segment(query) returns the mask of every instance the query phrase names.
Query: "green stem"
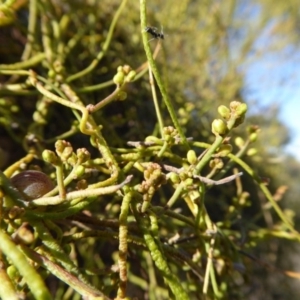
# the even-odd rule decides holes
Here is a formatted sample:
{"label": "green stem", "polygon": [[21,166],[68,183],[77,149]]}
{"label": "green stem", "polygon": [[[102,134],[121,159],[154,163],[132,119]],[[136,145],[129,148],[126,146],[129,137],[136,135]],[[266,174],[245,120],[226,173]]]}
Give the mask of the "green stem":
{"label": "green stem", "polygon": [[[78,292],[85,299],[95,299],[110,300],[104,294],[93,287],[81,281],[78,277],[73,275],[69,272],[68,272],[57,264],[45,257],[22,245],[22,249],[26,254],[31,259],[41,265],[45,268],[55,276]],[[46,299],[44,298],[36,298],[39,299]]]}
{"label": "green stem", "polygon": [[30,0],[29,3],[29,12],[28,17],[29,15],[27,34],[27,42],[21,58],[24,61],[28,60],[29,56],[30,57],[35,39],[35,35],[37,16],[37,0]]}
{"label": "green stem", "polygon": [[[32,67],[36,65],[45,59],[46,56],[45,53],[38,53],[38,54],[25,61],[7,65],[4,64],[0,65],[0,70],[7,71],[16,71],[20,69],[27,69]],[[16,73],[12,72],[11,75],[17,75]],[[26,75],[25,73],[23,74],[19,74],[22,75]],[[26,72],[25,70],[24,72]],[[27,74],[28,76],[28,73]]]}
{"label": "green stem", "polygon": [[297,230],[295,230],[293,226],[286,218],[283,212],[273,197],[268,189],[265,184],[259,177],[245,162],[231,154],[227,156],[236,163],[240,165],[255,181],[257,183],[264,194],[273,207],[277,214],[283,222],[287,227],[292,232],[297,235],[298,239],[299,240],[300,240],[300,236]]}
{"label": "green stem", "polygon": [[89,189],[71,192],[67,194],[66,195],[65,199],[63,199],[58,195],[59,196],[48,197],[44,197],[30,201],[32,203],[43,206],[50,205],[57,205],[65,201],[70,201],[79,198],[95,197],[96,196],[114,193],[124,186],[125,184],[129,183],[132,177],[132,176],[129,175],[122,183],[117,185],[109,186],[93,189]]}
{"label": "green stem", "polygon": [[59,197],[63,200],[65,200],[66,194],[65,186],[64,184],[64,180],[63,167],[61,163],[55,166],[56,170],[56,175],[57,185],[59,193]]}
{"label": "green stem", "polygon": [[216,138],[214,142],[210,147],[202,158],[199,162],[195,168],[194,173],[195,175],[199,174],[204,167],[206,165],[210,162],[209,161],[216,150],[222,143],[224,138],[221,136],[216,136]]}
{"label": "green stem", "polygon": [[140,13],[142,33],[142,37],[145,51],[147,58],[161,93],[165,104],[171,117],[172,121],[180,136],[182,140],[184,145],[188,148],[189,148],[186,138],[176,116],[176,114],[173,106],[165,88],[163,84],[162,79],[159,72],[157,68],[148,42],[148,38],[147,34],[144,29],[147,25],[147,17],[146,4],[146,0],[140,0]]}
{"label": "green stem", "polygon": [[134,215],[139,226],[143,233],[145,243],[157,268],[161,271],[162,275],[173,293],[176,299],[181,300],[186,300],[190,299],[186,292],[184,290],[179,279],[175,275],[170,269],[164,256],[164,254],[161,249],[157,243],[156,239],[152,235],[149,226],[148,221],[146,224],[146,217],[140,215],[135,206],[133,204],[132,208],[133,208]]}
{"label": "green stem", "polygon": [[150,84],[152,92],[153,102],[155,107],[156,115],[158,120],[160,132],[161,137],[164,138],[164,132],[163,127],[164,129],[164,124],[163,120],[159,106],[157,96],[154,82],[153,75],[151,67],[149,67],[149,72]]}
{"label": "green stem", "polygon": [[48,290],[45,285],[44,281],[31,264],[29,264],[25,256],[18,248],[8,235],[1,230],[0,231],[0,241],[1,239],[0,248],[1,250],[18,270],[23,277],[32,293],[36,299],[52,300],[52,298]]}
{"label": "green stem", "polygon": [[127,193],[124,197],[122,203],[119,219],[120,226],[119,227],[119,263],[118,261],[119,267],[119,275],[120,279],[119,288],[117,294],[118,298],[122,299],[126,297],[127,275],[127,258],[128,244],[127,237],[128,233],[127,220],[128,215],[129,207],[132,197],[132,193]]}

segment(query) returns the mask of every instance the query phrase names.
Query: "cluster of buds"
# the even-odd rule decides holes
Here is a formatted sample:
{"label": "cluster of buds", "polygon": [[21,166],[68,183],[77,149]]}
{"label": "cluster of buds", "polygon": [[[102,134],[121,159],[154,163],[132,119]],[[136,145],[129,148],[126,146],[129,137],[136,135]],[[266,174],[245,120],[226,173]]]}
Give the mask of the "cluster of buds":
{"label": "cluster of buds", "polygon": [[117,73],[113,78],[113,82],[119,87],[120,87],[126,83],[132,82],[135,78],[136,74],[136,71],[132,70],[130,66],[126,65],[122,66],[119,66],[117,69]]}
{"label": "cluster of buds", "polygon": [[178,143],[180,141],[180,137],[177,130],[173,127],[172,126],[168,126],[163,128],[163,133],[164,139],[169,145],[173,145]]}
{"label": "cluster of buds", "polygon": [[[247,127],[248,137],[247,141],[246,141],[241,137],[237,137],[234,142],[239,149],[242,149],[246,147],[250,144],[254,143],[257,139],[260,129],[258,126],[254,125]],[[252,147],[247,150],[247,155],[250,156],[257,154],[257,149],[253,147]]]}
{"label": "cluster of buds", "polygon": [[166,183],[166,177],[164,173],[162,171],[161,166],[155,163],[150,163],[144,171],[144,176],[145,180],[138,186],[138,192],[139,192],[144,195],[143,196],[143,201],[142,212],[145,212],[155,192],[161,185]]}
{"label": "cluster of buds", "polygon": [[212,132],[217,136],[224,136],[233,128],[238,126],[243,123],[247,109],[247,104],[236,101],[232,101],[230,104],[229,108],[224,105],[219,106],[218,111],[218,112],[223,119],[215,119],[212,124]]}
{"label": "cluster of buds", "polygon": [[68,142],[64,140],[58,140],[55,144],[56,151],[54,152],[50,150],[44,150],[42,154],[43,160],[55,166],[59,166],[64,165],[66,169],[70,166],[72,167],[76,167],[77,171],[79,177],[81,175],[85,172],[85,168],[81,165],[90,160],[90,154],[86,148],[77,149],[76,154],[73,150],[72,145]]}

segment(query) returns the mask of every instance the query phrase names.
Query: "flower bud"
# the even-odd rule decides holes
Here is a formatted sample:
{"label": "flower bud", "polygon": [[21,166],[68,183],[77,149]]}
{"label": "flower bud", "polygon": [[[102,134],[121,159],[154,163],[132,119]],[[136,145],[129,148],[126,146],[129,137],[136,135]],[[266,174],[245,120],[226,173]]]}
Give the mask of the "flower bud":
{"label": "flower bud", "polygon": [[237,101],[233,101],[231,102],[230,103],[230,109],[231,111],[235,111],[237,108],[241,103],[242,102]]}
{"label": "flower bud", "polygon": [[131,70],[128,75],[127,75],[125,80],[126,82],[130,82],[134,80],[136,75],[136,71],[132,70]]}
{"label": "flower bud", "polygon": [[223,105],[222,105],[218,107],[218,112],[222,118],[223,117],[225,120],[229,120],[230,116],[230,109],[227,107]]}
{"label": "flower bud", "polygon": [[122,85],[124,82],[125,76],[123,72],[117,72],[117,73],[113,78],[113,82],[118,86]]}
{"label": "flower bud", "polygon": [[244,116],[246,114],[248,107],[247,109],[247,104],[245,103],[239,103],[241,104],[237,106],[236,111],[237,116]]}
{"label": "flower bud", "polygon": [[221,119],[215,119],[212,123],[212,130],[213,134],[218,135],[225,135],[228,131],[228,129],[226,123]]}
{"label": "flower bud", "polygon": [[88,182],[84,179],[82,179],[78,181],[76,185],[76,189],[79,190],[83,190],[87,188],[88,186]]}
{"label": "flower bud", "polygon": [[73,166],[78,163],[78,159],[74,152],[70,153],[72,154],[66,159],[68,160],[66,160],[69,165]]}
{"label": "flower bud", "polygon": [[75,171],[74,173],[77,178],[82,176],[85,172],[85,167],[84,167],[80,165],[81,166],[77,166]]}
{"label": "flower bud", "polygon": [[70,143],[64,140],[58,140],[55,144],[56,154],[57,152],[58,156],[62,155],[63,152],[66,147],[72,147]]}
{"label": "flower bud", "polygon": [[21,276],[20,275],[20,274],[17,269],[14,265],[11,265],[7,267],[6,272],[10,279],[18,281]]}
{"label": "flower bud", "polygon": [[249,141],[252,143],[256,141],[258,136],[259,135],[255,132],[254,132],[252,133],[251,133],[249,137]]}
{"label": "flower bud", "polygon": [[170,172],[169,176],[169,180],[170,179],[172,183],[179,183],[180,181],[180,179],[177,173],[173,172]]}
{"label": "flower bud", "polygon": [[131,72],[132,68],[128,65],[124,65],[122,68],[122,71],[127,75]]}
{"label": "flower bud", "polygon": [[79,148],[76,153],[77,155],[78,161],[79,163],[83,163],[89,160],[90,159],[90,155],[89,151],[85,148]]}
{"label": "flower bud", "polygon": [[67,147],[66,146],[60,156],[62,160],[63,161],[67,161],[69,157],[70,158],[72,156],[73,152],[73,148],[70,146]]}
{"label": "flower bud", "polygon": [[242,148],[245,144],[244,140],[240,137],[235,138],[235,142],[234,140],[236,146],[239,146],[237,147]]}
{"label": "flower bud", "polygon": [[28,224],[24,223],[19,229],[15,237],[15,242],[16,240],[19,244],[20,243],[28,245],[31,244],[35,240],[33,228]]}
{"label": "flower bud", "polygon": [[232,146],[229,144],[222,144],[218,149],[216,155],[219,157],[226,157],[230,152],[231,154],[232,149]]}
{"label": "flower bud", "polygon": [[120,91],[118,94],[118,99],[121,101],[125,100],[127,97],[127,93],[124,91]]}
{"label": "flower bud", "polygon": [[249,156],[253,156],[257,154],[257,149],[255,148],[251,148],[247,151],[247,155]]}
{"label": "flower bud", "polygon": [[191,178],[187,178],[184,182],[185,186],[187,187],[192,185],[193,183],[193,179]]}
{"label": "flower bud", "polygon": [[187,154],[187,159],[190,164],[195,164],[197,162],[197,158],[196,154],[194,150],[189,150]]}
{"label": "flower bud", "polygon": [[55,165],[57,165],[61,162],[60,161],[56,155],[53,151],[49,150],[48,151],[47,149],[42,152],[42,157],[45,162]]}
{"label": "flower bud", "polygon": [[223,161],[219,158],[215,158],[209,162],[209,164],[210,168],[215,169],[222,169],[224,165]]}

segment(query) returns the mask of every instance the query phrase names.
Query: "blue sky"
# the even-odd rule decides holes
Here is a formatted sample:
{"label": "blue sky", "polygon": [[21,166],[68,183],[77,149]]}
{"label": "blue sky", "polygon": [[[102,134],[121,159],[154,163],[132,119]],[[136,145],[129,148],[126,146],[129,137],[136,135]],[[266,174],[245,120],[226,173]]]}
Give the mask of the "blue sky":
{"label": "blue sky", "polygon": [[[266,105],[279,107],[279,115],[280,119],[290,130],[291,141],[285,150],[289,153],[293,154],[300,162],[300,56],[299,45],[292,45],[291,41],[295,42],[298,39],[294,39],[288,35],[288,31],[281,32],[278,28],[285,27],[289,21],[285,14],[280,15],[276,18],[271,19],[263,28],[257,27],[260,22],[264,6],[259,5],[253,1],[249,1],[245,0],[240,2],[236,13],[236,17],[241,23],[245,39],[252,33],[257,33],[256,38],[249,54],[249,61],[241,67],[242,71],[245,75],[245,95],[246,100],[253,101],[265,109]],[[234,49],[237,54],[239,49]],[[236,42],[232,45],[236,48]]]}
{"label": "blue sky", "polygon": [[279,115],[284,124],[290,129],[291,135],[291,141],[287,146],[285,150],[289,153],[293,154],[300,162],[300,67],[300,58],[295,51],[282,51],[281,53],[269,55],[261,58],[258,62],[247,66],[244,70],[246,75],[246,88],[251,91],[251,99],[253,99],[259,104],[265,107],[267,105],[275,105],[279,107],[280,114]]}

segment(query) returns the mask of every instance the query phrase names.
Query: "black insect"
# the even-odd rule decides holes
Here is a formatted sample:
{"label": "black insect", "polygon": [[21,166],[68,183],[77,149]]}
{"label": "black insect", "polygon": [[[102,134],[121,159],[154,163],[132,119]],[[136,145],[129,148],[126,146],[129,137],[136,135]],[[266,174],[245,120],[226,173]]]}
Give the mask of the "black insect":
{"label": "black insect", "polygon": [[162,32],[158,32],[158,29],[155,27],[154,27],[149,26],[145,27],[145,32],[146,32],[152,35],[153,38],[150,40],[149,41],[153,40],[154,39],[164,39],[164,34],[162,30],[160,31]]}

